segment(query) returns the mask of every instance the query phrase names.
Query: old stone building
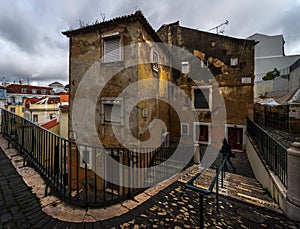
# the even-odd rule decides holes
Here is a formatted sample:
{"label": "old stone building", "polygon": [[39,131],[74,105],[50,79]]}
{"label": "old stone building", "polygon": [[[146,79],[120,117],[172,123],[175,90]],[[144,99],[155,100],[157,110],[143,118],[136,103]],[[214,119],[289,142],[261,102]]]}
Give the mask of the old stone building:
{"label": "old stone building", "polygon": [[[246,119],[253,106],[253,54],[255,42],[246,40],[216,35],[182,27],[177,23],[162,26],[156,33],[139,10],[133,14],[63,32],[70,40],[69,79],[70,90],[69,123],[69,135],[70,139],[86,146],[78,146],[82,157],[79,162],[78,150],[74,148],[71,156],[73,161],[70,165],[71,180],[72,186],[79,186],[78,182],[86,183],[90,179],[92,184],[95,177],[92,171],[99,168],[117,178],[117,182],[127,182],[122,177],[127,173],[119,168],[105,168],[106,161],[87,145],[95,145],[99,142],[106,148],[110,148],[110,155],[114,160],[133,167],[147,167],[151,161],[151,154],[138,155],[135,159],[127,156],[126,152],[116,148],[149,147],[157,148],[163,142],[168,142],[169,133],[172,142],[176,143],[180,142],[192,146],[193,143],[207,145],[215,145],[212,136],[218,136],[218,144],[224,136],[228,137],[234,149],[243,149]],[[97,175],[97,189],[101,189],[106,186]],[[189,118],[190,111],[196,112],[198,116],[196,120]],[[127,192],[116,184],[111,187],[121,192]],[[188,96],[182,97],[178,92],[178,88]],[[153,124],[152,120],[162,120],[158,125]],[[140,176],[138,182],[144,180],[144,175]],[[174,104],[180,105],[179,110],[174,108]],[[178,45],[177,52],[171,49]],[[224,106],[220,103],[216,100],[222,100]],[[82,171],[78,171],[79,166]]]}
{"label": "old stone building", "polygon": [[[69,81],[70,88],[69,121],[69,132],[70,138],[78,143],[90,145],[96,145],[89,127],[89,123],[96,124],[97,137],[102,146],[111,149],[110,156],[126,165],[136,163],[132,166],[147,167],[142,157],[149,157],[145,154],[139,156],[130,163],[125,153],[114,149],[126,146],[127,148],[142,147],[138,142],[146,142],[150,137],[154,137],[160,143],[162,136],[168,135],[169,111],[169,105],[166,101],[168,94],[168,87],[165,82],[171,77],[169,68],[159,63],[168,63],[168,59],[161,47],[157,46],[154,42],[162,42],[158,36],[139,10],[134,14],[87,26],[75,30],[63,32],[63,34],[70,38]],[[95,168],[97,164],[104,169],[106,162],[99,156],[97,161],[93,161],[95,154],[87,147],[83,147],[80,153],[89,170]],[[79,180],[84,180],[84,164],[80,161],[73,161],[71,165],[74,178],[73,187],[77,185],[76,177],[80,175]],[[149,124],[155,119],[162,120],[164,124],[162,129],[157,131],[156,126],[152,127],[158,134],[150,135]],[[124,173],[115,168],[105,168],[105,173],[124,177]],[[97,189],[103,189],[103,180],[97,177]],[[73,149],[73,158],[78,158],[77,151]],[[76,173],[76,167],[82,167],[82,172]],[[94,179],[94,174],[89,171],[90,180]],[[151,144],[146,146],[150,148]]]}
{"label": "old stone building", "polygon": [[[186,123],[184,128],[189,129],[188,135],[194,135],[193,139],[195,143],[210,144],[211,134],[211,117],[214,112],[220,112],[216,106],[216,94],[220,93],[224,99],[225,105],[225,133],[219,133],[222,130],[214,132],[228,138],[232,147],[239,150],[243,149],[245,142],[246,117],[252,116],[253,105],[254,59],[254,48],[256,43],[250,40],[240,39],[214,34],[180,26],[178,21],[171,24],[163,25],[157,32],[163,41],[171,45],[180,47],[193,54],[201,60],[201,66],[195,65],[194,61],[186,59],[184,55],[177,61],[182,67],[182,71],[173,76],[178,86],[184,87],[186,92],[190,97],[192,104],[188,104],[189,109],[195,109],[199,119],[199,123]],[[177,139],[182,132],[178,129],[171,130],[173,140]],[[212,77],[203,74],[205,67],[212,75]],[[193,74],[194,80],[186,80],[189,76]]]}

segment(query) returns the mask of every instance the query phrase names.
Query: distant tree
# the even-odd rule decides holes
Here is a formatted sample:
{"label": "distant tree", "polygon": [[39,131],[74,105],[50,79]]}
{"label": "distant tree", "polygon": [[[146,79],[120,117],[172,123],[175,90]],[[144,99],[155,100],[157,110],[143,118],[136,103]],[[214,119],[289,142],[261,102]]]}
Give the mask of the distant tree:
{"label": "distant tree", "polygon": [[265,80],[263,81],[272,80],[280,75],[279,71],[275,68],[274,70],[270,71],[261,79]]}

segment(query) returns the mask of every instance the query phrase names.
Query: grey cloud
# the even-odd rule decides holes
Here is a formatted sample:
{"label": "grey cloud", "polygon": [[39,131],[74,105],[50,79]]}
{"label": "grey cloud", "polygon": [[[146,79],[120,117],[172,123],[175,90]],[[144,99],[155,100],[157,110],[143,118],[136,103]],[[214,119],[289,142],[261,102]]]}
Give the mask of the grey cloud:
{"label": "grey cloud", "polygon": [[0,77],[4,75],[17,78],[24,76],[28,76],[30,80],[41,81],[57,80],[61,79],[67,82],[68,74],[68,39],[60,33],[71,28],[79,28],[79,19],[85,23],[92,23],[96,20],[101,21],[101,13],[105,14],[106,20],[132,13],[138,9],[142,10],[145,16],[156,31],[164,23],[171,23],[179,20],[181,25],[205,31],[229,19],[229,25],[225,27],[225,35],[244,38],[258,32],[272,35],[283,33],[286,41],[286,51],[291,52],[300,52],[300,26],[299,5],[293,0],[278,1],[270,0],[260,0],[247,1],[233,0],[229,1],[223,0],[207,1],[199,0],[181,1],[183,0],[163,1],[155,0],[151,1],[135,0],[126,1],[122,0],[107,1],[101,0],[80,1],[70,0],[64,0],[42,1],[38,0],[16,1],[0,0],[2,10],[0,16],[0,43],[6,47],[1,47],[0,66]]}

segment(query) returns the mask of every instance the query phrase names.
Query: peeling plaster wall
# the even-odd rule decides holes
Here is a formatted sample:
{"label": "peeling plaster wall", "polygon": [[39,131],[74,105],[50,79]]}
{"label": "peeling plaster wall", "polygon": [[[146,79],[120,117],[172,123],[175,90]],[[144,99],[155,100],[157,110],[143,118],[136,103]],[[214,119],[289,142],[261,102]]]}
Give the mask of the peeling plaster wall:
{"label": "peeling plaster wall", "polygon": [[[169,25],[163,25],[157,32],[163,41],[183,48],[196,56],[205,63],[215,78],[217,85],[213,85],[214,90],[218,89],[224,98],[226,106],[227,118],[227,124],[242,125],[246,125],[246,117],[252,118],[253,112],[253,98],[254,66],[254,52],[255,42],[250,40],[238,39],[200,31],[179,26],[179,21]],[[177,79],[177,83],[180,87],[184,87],[187,94],[191,97],[191,87],[193,83],[189,82],[187,78],[182,74],[178,74],[173,77]],[[191,69],[192,74],[196,75],[199,80],[196,84],[210,84],[205,79],[201,80],[202,76],[200,66],[191,66],[197,70]],[[209,121],[207,112],[198,112],[199,120],[205,122]],[[231,57],[237,57],[239,61],[237,66],[231,66]],[[181,136],[177,128],[175,136]],[[251,79],[251,82],[245,81],[245,79]],[[185,61],[184,56],[181,61]],[[176,120],[174,116],[172,118]]]}

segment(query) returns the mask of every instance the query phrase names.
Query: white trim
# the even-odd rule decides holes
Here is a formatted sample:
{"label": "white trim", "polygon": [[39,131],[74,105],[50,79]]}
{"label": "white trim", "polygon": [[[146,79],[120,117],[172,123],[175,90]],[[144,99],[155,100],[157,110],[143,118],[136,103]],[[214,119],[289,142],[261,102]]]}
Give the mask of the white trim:
{"label": "white trim", "polygon": [[119,36],[120,34],[120,32],[116,32],[112,33],[102,34],[101,36],[102,40],[104,38],[108,38],[116,36]]}
{"label": "white trim", "polygon": [[[185,136],[190,135],[189,128],[189,123],[181,123],[181,135],[187,135]],[[187,130],[187,131],[185,134],[183,131],[183,126],[186,126]]]}
{"label": "white trim", "polygon": [[[193,125],[193,139],[194,143],[209,144],[211,144],[211,123],[199,122],[194,122]],[[196,139],[196,126],[201,126],[199,125],[208,126],[208,142],[200,141]]]}
{"label": "white trim", "polygon": [[[212,86],[210,85],[206,85],[208,86],[193,86],[192,89],[192,110],[195,111],[211,111],[212,109]],[[209,100],[208,102],[209,108],[195,108],[194,103],[195,101],[194,96],[195,98],[194,90],[196,89],[200,89],[201,91],[202,87],[204,89],[209,89],[209,96],[208,100]]]}

